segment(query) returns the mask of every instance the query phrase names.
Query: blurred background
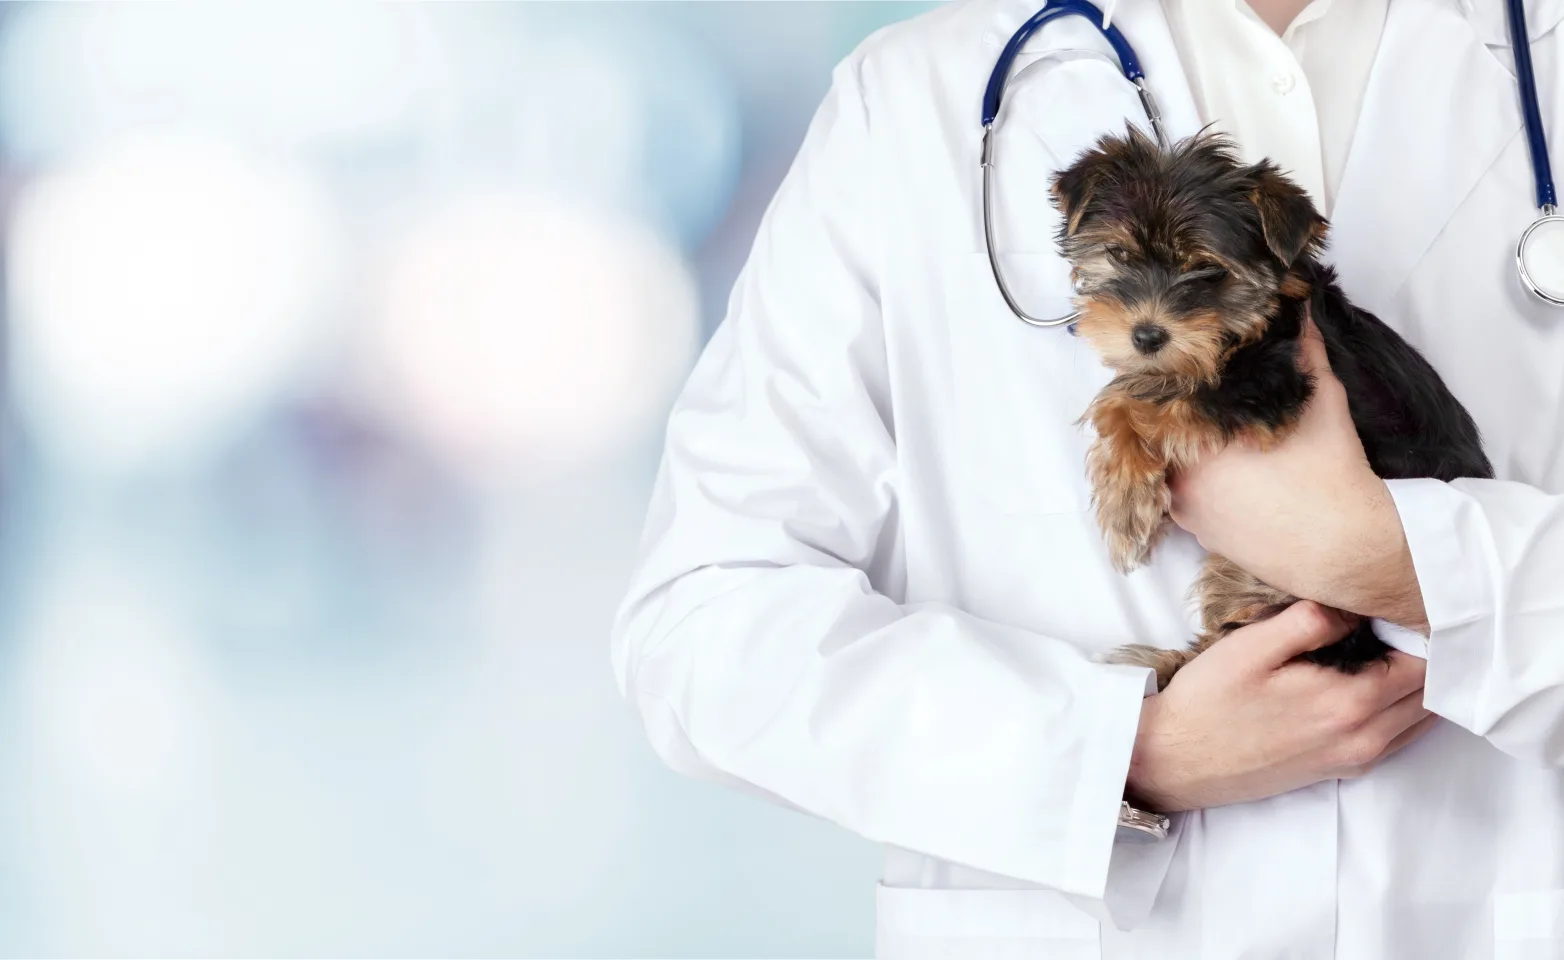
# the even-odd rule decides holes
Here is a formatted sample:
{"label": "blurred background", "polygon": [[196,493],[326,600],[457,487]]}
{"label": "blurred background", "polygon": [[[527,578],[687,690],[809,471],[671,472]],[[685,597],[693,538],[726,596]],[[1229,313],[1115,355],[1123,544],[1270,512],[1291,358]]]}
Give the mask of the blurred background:
{"label": "blurred background", "polygon": [[609,625],[632,563],[668,403],[715,324],[762,212],[840,58],[873,29],[927,9],[923,3],[7,5],[0,9],[0,206],[3,217],[3,397],[0,401],[0,954],[173,956],[868,957],[878,851],[832,826],[666,772],[614,688],[606,654]]}

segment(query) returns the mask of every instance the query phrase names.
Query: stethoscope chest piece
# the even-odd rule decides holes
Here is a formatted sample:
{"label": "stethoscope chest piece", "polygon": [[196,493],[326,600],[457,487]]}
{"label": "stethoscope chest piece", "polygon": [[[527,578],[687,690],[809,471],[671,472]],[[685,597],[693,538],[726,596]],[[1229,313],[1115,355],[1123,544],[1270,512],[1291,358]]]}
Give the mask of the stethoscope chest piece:
{"label": "stethoscope chest piece", "polygon": [[1542,207],[1542,215],[1528,226],[1521,236],[1516,248],[1517,269],[1523,284],[1531,293],[1550,304],[1564,306],[1564,215],[1560,215],[1552,205]]}

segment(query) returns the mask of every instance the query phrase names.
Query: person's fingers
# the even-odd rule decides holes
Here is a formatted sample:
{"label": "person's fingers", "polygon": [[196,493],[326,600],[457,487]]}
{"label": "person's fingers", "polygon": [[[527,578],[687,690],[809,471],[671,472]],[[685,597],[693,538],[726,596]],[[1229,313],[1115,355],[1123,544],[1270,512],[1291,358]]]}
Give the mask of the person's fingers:
{"label": "person's fingers", "polygon": [[1385,760],[1422,736],[1438,722],[1439,716],[1420,709],[1422,705],[1418,704],[1419,712],[1403,711],[1399,704],[1394,709],[1397,714],[1393,725],[1399,726],[1406,721],[1409,715],[1415,715],[1416,719],[1402,727],[1386,740],[1383,731],[1361,734],[1356,745],[1348,748],[1349,762],[1346,768],[1352,776],[1360,776],[1370,771]]}
{"label": "person's fingers", "polygon": [[1344,733],[1335,745],[1334,750],[1343,776],[1356,777],[1366,773],[1396,749],[1415,738],[1414,728],[1426,722],[1430,714],[1423,706],[1420,692],[1403,698],[1386,709],[1374,714],[1356,728]]}
{"label": "person's fingers", "polygon": [[1306,315],[1301,336],[1298,362],[1301,371],[1312,376],[1315,381],[1315,402],[1310,403],[1310,411],[1323,408],[1338,411],[1337,417],[1349,416],[1345,389],[1332,370],[1323,336],[1310,316]]}
{"label": "person's fingers", "polygon": [[1360,675],[1373,681],[1379,689],[1379,702],[1386,705],[1395,703],[1410,695],[1420,696],[1425,683],[1427,660],[1398,651],[1391,651],[1387,668],[1381,671],[1371,668]]}
{"label": "person's fingers", "polygon": [[1422,703],[1422,691],[1418,690],[1403,697],[1373,716],[1362,728],[1360,732],[1375,748],[1375,754],[1383,753],[1394,742],[1411,728],[1431,715]]}
{"label": "person's fingers", "polygon": [[1322,648],[1343,638],[1349,633],[1356,621],[1353,617],[1311,601],[1299,600],[1272,617],[1243,629],[1255,631],[1258,635],[1250,639],[1256,646],[1256,655],[1273,668],[1278,668],[1302,654]]}
{"label": "person's fingers", "polygon": [[1404,730],[1393,739],[1381,755],[1381,759],[1393,754],[1420,737],[1436,724],[1441,718],[1437,715],[1431,713]]}
{"label": "person's fingers", "polygon": [[1300,342],[1300,366],[1305,372],[1321,376],[1331,376],[1331,369],[1322,334],[1309,313],[1306,312]]}
{"label": "person's fingers", "polygon": [[1201,462],[1196,462],[1183,469],[1171,471],[1168,475],[1168,485],[1170,493],[1169,516],[1175,524],[1187,530],[1187,524],[1191,518],[1191,510],[1197,503]]}

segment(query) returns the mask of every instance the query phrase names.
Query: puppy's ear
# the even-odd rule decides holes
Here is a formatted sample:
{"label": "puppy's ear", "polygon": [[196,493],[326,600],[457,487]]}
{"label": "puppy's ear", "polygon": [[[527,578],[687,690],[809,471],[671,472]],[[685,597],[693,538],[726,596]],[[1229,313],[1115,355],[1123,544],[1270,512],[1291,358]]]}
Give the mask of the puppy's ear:
{"label": "puppy's ear", "polygon": [[1062,236],[1066,238],[1073,237],[1078,231],[1098,178],[1095,165],[1096,151],[1081,156],[1074,164],[1056,173],[1050,185],[1051,200],[1063,217]]}
{"label": "puppy's ear", "polygon": [[1249,196],[1257,209],[1266,244],[1284,267],[1291,267],[1305,253],[1315,253],[1321,247],[1328,228],[1328,222],[1318,214],[1306,192],[1286,177],[1270,162],[1264,161],[1250,168],[1256,183]]}

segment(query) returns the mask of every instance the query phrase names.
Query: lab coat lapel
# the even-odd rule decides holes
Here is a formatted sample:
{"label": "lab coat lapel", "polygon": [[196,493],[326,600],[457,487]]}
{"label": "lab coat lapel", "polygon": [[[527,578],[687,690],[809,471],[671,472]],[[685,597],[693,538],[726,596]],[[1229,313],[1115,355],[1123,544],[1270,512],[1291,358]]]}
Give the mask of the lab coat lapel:
{"label": "lab coat lapel", "polygon": [[1368,309],[1383,313],[1472,187],[1520,133],[1522,124],[1513,78],[1499,58],[1485,46],[1478,28],[1483,21],[1468,21],[1457,0],[1393,0],[1335,206],[1327,256],[1337,267],[1347,293]]}
{"label": "lab coat lapel", "polygon": [[[1508,47],[1511,43],[1503,0],[1454,0],[1461,12],[1465,15],[1482,43],[1492,47]],[[1564,18],[1564,0],[1526,0],[1525,7],[1529,38],[1534,41],[1555,28]]]}

